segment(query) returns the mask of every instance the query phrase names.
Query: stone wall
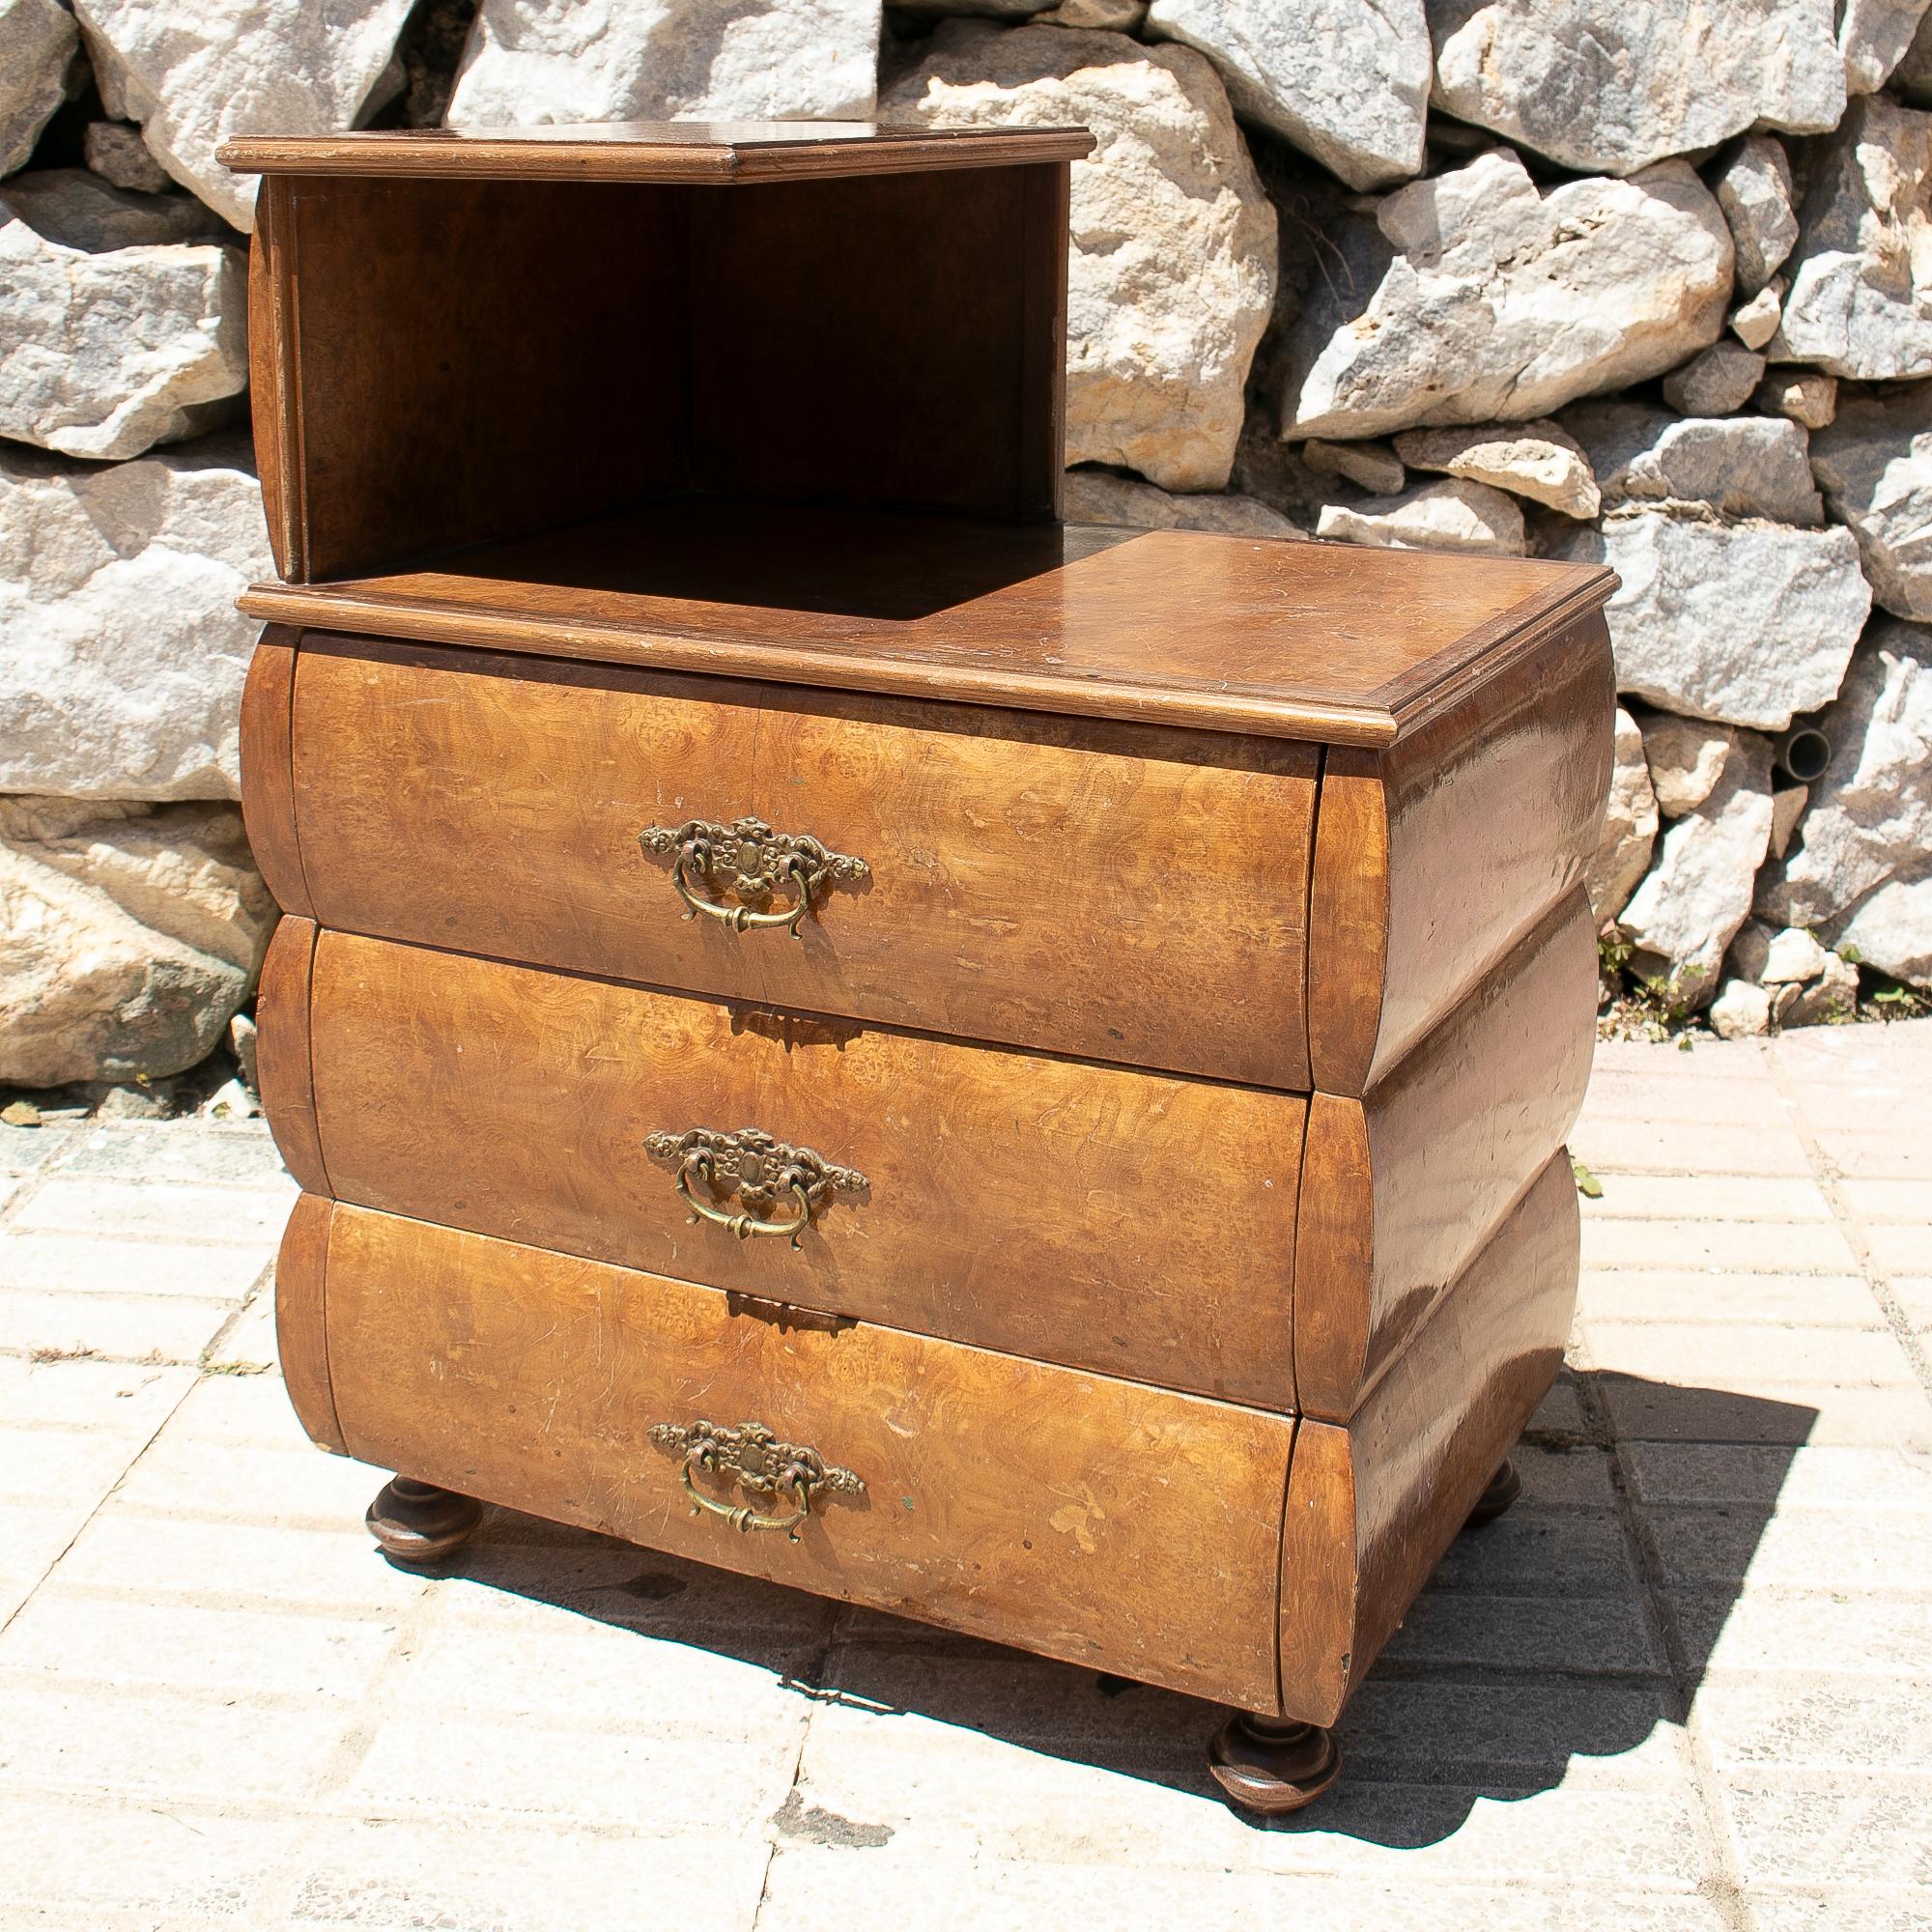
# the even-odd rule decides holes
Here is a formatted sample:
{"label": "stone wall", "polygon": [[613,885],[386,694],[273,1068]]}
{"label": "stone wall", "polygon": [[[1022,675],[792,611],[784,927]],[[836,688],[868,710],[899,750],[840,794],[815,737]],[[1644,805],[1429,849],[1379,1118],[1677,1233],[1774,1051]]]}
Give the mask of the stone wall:
{"label": "stone wall", "polygon": [[1858,987],[1853,964],[1932,987],[1932,110],[1929,0],[918,0],[881,13],[874,0],[0,0],[0,1084],[162,1078],[205,1056],[249,989],[272,917],[239,833],[235,714],[252,630],[231,609],[239,585],[270,568],[246,444],[244,255],[253,189],[213,160],[225,135],[361,126],[793,116],[980,125],[1085,123],[1099,144],[1074,170],[1068,387],[1069,515],[1092,520],[1607,561],[1624,579],[1609,614],[1623,693],[1615,794],[1591,886],[1615,956],[1671,1001],[1735,1031],[1840,1015]]}

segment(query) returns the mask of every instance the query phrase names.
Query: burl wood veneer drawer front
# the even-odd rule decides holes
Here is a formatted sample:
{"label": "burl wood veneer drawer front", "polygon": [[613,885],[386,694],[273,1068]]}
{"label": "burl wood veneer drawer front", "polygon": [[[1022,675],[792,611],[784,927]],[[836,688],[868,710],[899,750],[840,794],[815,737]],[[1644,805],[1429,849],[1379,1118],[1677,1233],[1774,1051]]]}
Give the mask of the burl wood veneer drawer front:
{"label": "burl wood veneer drawer front", "polygon": [[[1304,745],[327,636],[270,631],[251,676],[245,782],[251,830],[281,902],[329,926],[622,979],[980,1039],[1293,1089],[1308,1087],[1305,927],[1319,751]],[[781,915],[798,901],[791,883],[761,898],[733,890],[757,858],[681,860],[680,831],[695,820],[729,828],[749,816],[855,862],[815,880],[799,924],[739,930],[706,911],[692,917],[676,884],[724,910]]]}
{"label": "burl wood veneer drawer front", "polygon": [[[290,1228],[276,1292],[293,1393],[311,1434],[355,1456],[475,1495],[742,1572],[947,1625],[1148,1682],[1274,1709],[1278,1554],[1293,1424],[1288,1419],[865,1325],[824,1334],[735,1312],[718,1291],[304,1198]],[[669,1433],[706,1422],[726,1430],[751,1421],[815,1454],[830,1472],[795,1531],[746,1529],[696,1506],[683,1487],[687,1449]],[[696,1469],[693,1488],[724,1508],[790,1516],[797,1493],[734,1487],[725,1469]]]}
{"label": "burl wood veneer drawer front", "polygon": [[[793,1016],[347,935],[314,928],[284,920],[264,975],[265,1079],[272,1117],[299,1179],[343,1200],[834,1314],[1287,1410],[1293,1406],[1290,1297],[1305,1099]],[[732,1188],[725,1151],[709,1178],[686,1172],[681,1149],[649,1138],[753,1128],[850,1173],[814,1195],[796,1241],[692,1222],[680,1184],[720,1214],[753,1209],[770,1226],[799,1217],[795,1197]],[[316,1170],[302,1170],[304,1122],[314,1122]]]}

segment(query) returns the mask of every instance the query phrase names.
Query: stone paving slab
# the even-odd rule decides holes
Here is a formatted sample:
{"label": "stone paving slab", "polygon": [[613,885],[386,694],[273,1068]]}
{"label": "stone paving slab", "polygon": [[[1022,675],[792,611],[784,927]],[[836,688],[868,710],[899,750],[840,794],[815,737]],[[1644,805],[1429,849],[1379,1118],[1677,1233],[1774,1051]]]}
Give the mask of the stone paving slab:
{"label": "stone paving slab", "polygon": [[260,1124],[71,1122],[0,1131],[0,1931],[563,1932],[897,1928],[1289,1926],[1414,1932],[1926,1932],[1932,1913],[1932,1022],[1711,1046],[1606,1045],[1575,1145],[1604,1187],[1584,1208],[1588,1264],[1569,1367],[1531,1423],[1518,1508],[1454,1549],[1344,1719],[1345,1780],[1303,1818],[1259,1827],[1217,1801],[1199,1755],[1214,1715],[1193,1701],[499,1511],[447,1571],[411,1577],[375,1556],[358,1520],[382,1475],[306,1444],[274,1374],[271,1251],[294,1190]]}

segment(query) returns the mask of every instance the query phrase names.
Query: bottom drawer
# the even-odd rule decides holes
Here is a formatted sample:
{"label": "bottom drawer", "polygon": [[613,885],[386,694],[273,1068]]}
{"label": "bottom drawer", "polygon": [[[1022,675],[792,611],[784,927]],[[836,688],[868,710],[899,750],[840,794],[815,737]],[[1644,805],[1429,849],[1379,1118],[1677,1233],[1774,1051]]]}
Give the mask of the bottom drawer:
{"label": "bottom drawer", "polygon": [[[288,1384],[311,1435],[355,1456],[463,1492],[759,1577],[1008,1641],[1053,1657],[1263,1711],[1277,1708],[1277,1590],[1291,1419],[867,1324],[782,1325],[724,1292],[303,1196],[286,1240],[277,1290]],[[668,1432],[753,1421],[863,1484],[826,1483],[793,1535],[746,1527],[696,1507],[685,1491],[686,1450]],[[692,1487],[722,1507],[789,1515],[793,1492],[762,1493],[698,1469]]]}

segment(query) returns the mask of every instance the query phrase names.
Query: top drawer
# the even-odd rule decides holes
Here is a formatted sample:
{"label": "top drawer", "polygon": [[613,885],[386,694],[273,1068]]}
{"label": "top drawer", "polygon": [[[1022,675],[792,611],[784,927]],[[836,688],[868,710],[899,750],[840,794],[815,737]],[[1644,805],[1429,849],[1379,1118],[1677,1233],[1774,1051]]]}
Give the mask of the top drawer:
{"label": "top drawer", "polygon": [[[1319,751],[1306,745],[312,634],[269,633],[252,672],[243,735],[250,832],[282,903],[337,928],[740,1000],[1280,1088],[1307,1089],[1306,925]],[[815,881],[797,925],[741,925],[733,910],[781,916],[797,902],[792,883],[765,895],[732,887],[756,863],[681,839],[693,820],[728,828],[749,816],[855,861]],[[724,914],[689,910],[678,885]]]}

